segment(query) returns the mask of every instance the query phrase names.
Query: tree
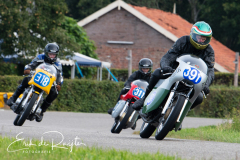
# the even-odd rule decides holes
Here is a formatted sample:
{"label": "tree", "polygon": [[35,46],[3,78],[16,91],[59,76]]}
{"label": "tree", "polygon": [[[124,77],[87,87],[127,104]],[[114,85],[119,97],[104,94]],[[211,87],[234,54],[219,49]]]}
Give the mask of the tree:
{"label": "tree", "polygon": [[213,31],[213,36],[222,43],[231,49],[235,51],[239,51],[240,49],[240,45],[239,47],[240,41],[240,34],[239,30],[240,18],[240,2],[235,0],[218,0],[217,4],[216,1],[212,0],[208,0],[205,5],[205,7],[202,11],[199,16],[200,20],[203,20],[210,24],[211,27]]}
{"label": "tree", "polygon": [[202,0],[188,0],[189,3],[191,7],[191,18],[193,19],[191,19],[193,23],[197,22],[198,20],[198,16],[200,12],[204,6],[204,4],[206,1],[207,0],[203,0],[202,4],[201,1]]}
{"label": "tree", "polygon": [[[66,15],[78,20],[81,20],[86,17],[100,9],[117,0],[66,0],[67,6],[68,4],[69,11]],[[153,8],[160,9],[167,11],[171,11],[172,13],[174,1],[175,2],[177,2],[177,0],[124,0],[124,2],[137,6],[145,6],[149,8]]]}
{"label": "tree", "polygon": [[65,0],[68,6],[69,10],[69,11],[66,15],[71,17],[79,21],[80,20],[86,17],[100,9],[115,1],[116,0]]}
{"label": "tree", "polygon": [[[66,30],[68,36],[81,47],[81,50],[76,51],[87,56],[97,59],[98,59],[97,55],[95,52],[96,48],[93,41],[89,40],[89,39],[85,31],[82,27],[78,26],[77,21],[72,18],[68,17],[65,17],[65,21],[62,23],[61,27],[65,30]],[[94,73],[95,75],[96,68],[88,67],[82,67],[81,69],[85,77],[91,77]],[[70,77],[71,73],[69,68],[63,67],[64,75],[66,77]]]}
{"label": "tree", "polygon": [[89,40],[89,39],[85,31],[82,27],[78,26],[77,22],[73,18],[67,17],[65,17],[65,21],[62,23],[61,27],[65,30],[66,30],[68,36],[82,48],[79,50],[77,50],[77,52],[81,52],[81,54],[83,54],[93,58],[97,58],[97,54],[95,52],[96,48],[93,41]]}
{"label": "tree", "polygon": [[1,15],[0,20],[0,39],[3,39],[3,42],[1,46],[1,54],[10,55],[21,52],[24,55],[30,56],[30,55],[34,56],[38,53],[42,53],[45,45],[49,42],[56,42],[60,46],[60,50],[63,55],[70,54],[74,51],[81,49],[80,46],[69,37],[68,38],[66,31],[60,26],[65,20],[64,18],[67,11],[66,3],[62,0],[11,0],[2,0],[0,3],[0,11]]}

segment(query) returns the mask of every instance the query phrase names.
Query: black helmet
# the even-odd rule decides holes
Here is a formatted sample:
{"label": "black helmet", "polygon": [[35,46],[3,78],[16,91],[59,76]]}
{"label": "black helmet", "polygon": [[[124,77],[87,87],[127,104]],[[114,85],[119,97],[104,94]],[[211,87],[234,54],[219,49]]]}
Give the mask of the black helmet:
{"label": "black helmet", "polygon": [[[52,63],[54,63],[57,59],[57,58],[59,51],[59,46],[55,43],[48,43],[45,47],[44,51],[45,55],[45,59],[44,57],[45,62]],[[49,53],[56,54],[55,58],[50,58],[48,54]]]}
{"label": "black helmet", "polygon": [[[152,70],[153,63],[151,59],[147,58],[142,58],[139,62],[139,71],[144,74],[150,74]],[[146,73],[142,71],[142,68],[149,68],[149,71]]]}

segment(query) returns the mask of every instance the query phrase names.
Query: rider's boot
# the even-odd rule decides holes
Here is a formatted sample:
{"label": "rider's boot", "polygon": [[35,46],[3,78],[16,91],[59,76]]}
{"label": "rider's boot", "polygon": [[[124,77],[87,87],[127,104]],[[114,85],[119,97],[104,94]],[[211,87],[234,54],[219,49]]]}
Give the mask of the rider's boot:
{"label": "rider's boot", "polygon": [[147,88],[149,87],[147,87],[145,94],[142,98],[137,100],[132,106],[133,109],[136,110],[140,110],[143,106],[144,102],[146,98],[150,92],[151,91]]}
{"label": "rider's boot", "polygon": [[108,110],[108,114],[110,114],[111,116],[113,109],[114,108],[109,108]]}
{"label": "rider's boot", "polygon": [[37,122],[41,122],[43,118],[43,116],[44,114],[42,113],[46,112],[47,108],[52,104],[50,103],[49,103],[44,100],[44,101],[41,107],[42,110],[39,116],[36,116],[36,120]]}
{"label": "rider's boot", "polygon": [[159,77],[157,77],[152,74],[150,79],[149,81],[149,85],[147,87],[145,94],[142,99],[137,100],[132,106],[133,109],[136,110],[140,110],[143,106],[144,102],[146,98],[152,90],[159,80]]}
{"label": "rider's boot", "polygon": [[140,117],[142,116],[138,115],[137,119],[134,124],[131,128],[133,130],[135,130],[137,121],[137,120],[142,118]]}
{"label": "rider's boot", "polygon": [[15,102],[19,96],[23,93],[23,91],[19,86],[17,89],[12,96],[12,97],[9,98],[6,104],[9,106],[10,106],[10,107],[12,110],[11,105],[12,107],[13,103],[15,103]]}
{"label": "rider's boot", "polygon": [[180,131],[182,128],[182,124],[181,124],[178,129]]}

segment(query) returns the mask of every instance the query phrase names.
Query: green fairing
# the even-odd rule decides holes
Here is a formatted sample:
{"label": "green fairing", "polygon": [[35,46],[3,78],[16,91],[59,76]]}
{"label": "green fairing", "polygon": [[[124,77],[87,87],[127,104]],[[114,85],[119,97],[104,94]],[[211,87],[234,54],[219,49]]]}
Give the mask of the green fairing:
{"label": "green fairing", "polygon": [[[169,92],[170,91],[162,88],[156,88],[158,89],[153,89],[152,91],[149,95],[146,99],[144,103],[143,110],[142,108],[142,113],[147,113],[156,109],[157,109],[167,95],[168,95]],[[155,92],[153,91],[156,91],[157,92],[155,96],[153,101],[148,106],[147,103],[149,99],[150,97],[151,99],[151,93]],[[160,97],[159,99],[157,98]]]}
{"label": "green fairing", "polygon": [[177,130],[181,124],[183,120],[187,114],[189,110],[192,105],[193,104],[189,101],[188,101],[184,110],[179,120],[181,122],[177,122],[175,125],[175,130]]}

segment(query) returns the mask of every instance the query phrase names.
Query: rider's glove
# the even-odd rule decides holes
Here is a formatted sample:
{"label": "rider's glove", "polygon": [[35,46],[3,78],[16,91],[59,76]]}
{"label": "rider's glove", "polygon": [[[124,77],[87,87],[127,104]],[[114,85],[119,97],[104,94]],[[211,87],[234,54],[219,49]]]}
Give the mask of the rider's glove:
{"label": "rider's glove", "polygon": [[210,93],[210,92],[209,88],[205,86],[203,90],[205,94],[206,95]]}
{"label": "rider's glove", "polygon": [[56,85],[57,91],[58,91],[62,90],[61,89],[60,83],[58,83],[57,87]]}
{"label": "rider's glove", "polygon": [[28,69],[26,70],[24,70],[24,75],[26,75],[30,74],[30,70]]}
{"label": "rider's glove", "polygon": [[168,67],[165,67],[161,69],[162,71],[162,73],[172,73],[174,71],[172,67],[166,66]]}

